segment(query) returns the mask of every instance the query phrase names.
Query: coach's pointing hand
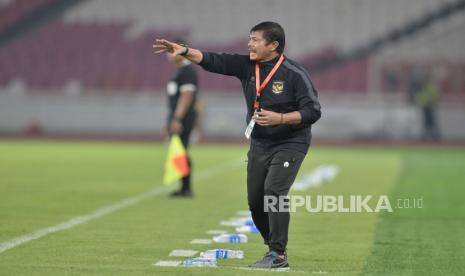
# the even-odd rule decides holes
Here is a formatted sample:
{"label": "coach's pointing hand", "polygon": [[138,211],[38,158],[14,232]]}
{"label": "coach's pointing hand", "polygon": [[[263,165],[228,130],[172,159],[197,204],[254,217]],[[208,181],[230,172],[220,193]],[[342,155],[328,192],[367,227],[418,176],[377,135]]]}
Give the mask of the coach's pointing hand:
{"label": "coach's pointing hand", "polygon": [[171,42],[164,39],[157,39],[153,45],[156,54],[161,53],[168,53],[172,55],[176,56],[180,55],[194,63],[197,64],[201,62],[203,58],[203,54],[200,50],[188,47],[184,45],[176,43]]}
{"label": "coach's pointing hand", "polygon": [[153,44],[153,48],[155,49],[155,54],[166,52],[170,53],[174,55],[179,55],[185,52],[186,48],[185,46],[162,39],[156,39],[155,44]]}

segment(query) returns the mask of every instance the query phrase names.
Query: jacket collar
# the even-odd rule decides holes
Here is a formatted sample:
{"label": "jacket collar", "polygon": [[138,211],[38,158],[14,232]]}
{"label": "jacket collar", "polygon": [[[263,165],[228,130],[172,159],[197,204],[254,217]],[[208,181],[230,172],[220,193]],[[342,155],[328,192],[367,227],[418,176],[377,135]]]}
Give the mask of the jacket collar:
{"label": "jacket collar", "polygon": [[274,66],[277,62],[279,59],[281,55],[280,53],[279,55],[274,58],[271,60],[263,62],[259,62],[260,65],[270,66]]}

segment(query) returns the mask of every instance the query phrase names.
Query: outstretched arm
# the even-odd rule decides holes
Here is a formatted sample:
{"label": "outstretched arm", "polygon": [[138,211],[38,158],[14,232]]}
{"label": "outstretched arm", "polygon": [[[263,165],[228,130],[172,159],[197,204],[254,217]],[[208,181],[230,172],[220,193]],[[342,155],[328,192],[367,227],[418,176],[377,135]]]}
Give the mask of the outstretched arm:
{"label": "outstretched arm", "polygon": [[201,62],[203,58],[203,56],[202,52],[196,49],[186,47],[186,46],[182,45],[163,39],[156,39],[155,44],[153,44],[153,48],[155,49],[155,53],[162,53],[167,52],[171,53],[175,55],[181,55],[192,62],[197,64]]}
{"label": "outstretched arm", "polygon": [[235,54],[225,54],[202,52],[198,49],[188,48],[185,46],[162,39],[157,39],[153,47],[155,49],[155,53],[170,53],[176,55],[181,55],[194,63],[198,64],[207,71],[224,75],[235,76],[241,79],[247,76],[247,68],[249,60],[248,56]]}

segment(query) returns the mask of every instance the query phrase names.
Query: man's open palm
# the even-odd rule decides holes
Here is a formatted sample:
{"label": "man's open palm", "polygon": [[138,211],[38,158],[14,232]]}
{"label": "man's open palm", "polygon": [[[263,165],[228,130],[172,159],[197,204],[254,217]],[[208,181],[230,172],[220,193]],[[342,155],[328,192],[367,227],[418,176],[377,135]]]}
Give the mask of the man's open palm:
{"label": "man's open palm", "polygon": [[166,52],[171,53],[174,55],[178,55],[184,52],[185,51],[185,47],[175,43],[168,41],[164,39],[156,39],[155,44],[153,44],[153,48],[155,49],[155,53],[157,54]]}

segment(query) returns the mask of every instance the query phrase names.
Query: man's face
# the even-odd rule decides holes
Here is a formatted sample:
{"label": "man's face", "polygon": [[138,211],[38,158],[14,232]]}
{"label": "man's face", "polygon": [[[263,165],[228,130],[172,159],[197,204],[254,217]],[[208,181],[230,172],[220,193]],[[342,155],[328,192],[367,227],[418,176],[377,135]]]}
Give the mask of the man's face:
{"label": "man's face", "polygon": [[250,33],[249,38],[248,47],[250,60],[259,61],[267,60],[274,52],[279,44],[277,42],[269,43],[267,44],[266,40],[263,37],[263,31],[255,31]]}

